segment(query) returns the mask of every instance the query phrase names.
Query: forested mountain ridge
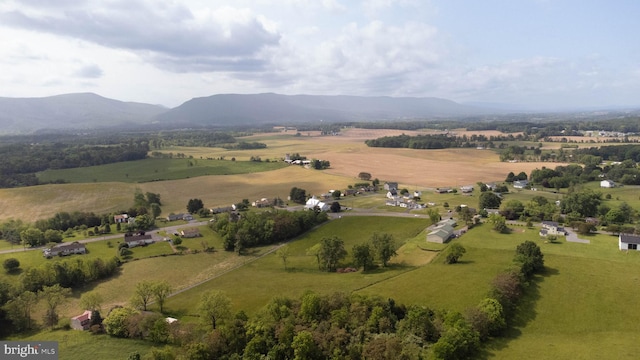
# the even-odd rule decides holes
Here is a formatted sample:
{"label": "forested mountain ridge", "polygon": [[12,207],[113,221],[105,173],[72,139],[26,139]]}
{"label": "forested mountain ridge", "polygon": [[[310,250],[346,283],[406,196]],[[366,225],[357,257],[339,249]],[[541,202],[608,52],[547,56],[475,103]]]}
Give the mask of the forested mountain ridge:
{"label": "forested mountain ridge", "polygon": [[155,117],[161,123],[179,123],[197,125],[212,125],[273,124],[290,124],[312,122],[366,121],[445,117],[491,113],[487,109],[465,106],[449,100],[436,98],[410,98],[346,96],[284,95],[270,93],[245,95],[235,94],[225,94],[191,99],[183,104]]}
{"label": "forested mountain ridge", "polygon": [[153,117],[167,110],[165,107],[141,103],[120,101],[107,98],[91,93],[76,93],[37,98],[16,98],[0,97],[0,133],[11,134],[32,132],[45,129],[65,130],[72,129],[89,129],[120,126],[130,124],[138,124],[149,123]]}
{"label": "forested mountain ridge", "polygon": [[46,130],[76,130],[106,128],[138,128],[143,127],[166,128],[189,127],[220,127],[267,124],[292,124],[346,121],[369,121],[447,117],[468,115],[487,114],[489,110],[461,105],[449,100],[434,98],[404,98],[345,96],[283,95],[270,93],[245,95],[235,94],[224,94],[192,99],[173,109],[148,104],[113,100],[91,93],[77,93],[38,98],[16,98],[0,97],[0,134],[23,134]]}

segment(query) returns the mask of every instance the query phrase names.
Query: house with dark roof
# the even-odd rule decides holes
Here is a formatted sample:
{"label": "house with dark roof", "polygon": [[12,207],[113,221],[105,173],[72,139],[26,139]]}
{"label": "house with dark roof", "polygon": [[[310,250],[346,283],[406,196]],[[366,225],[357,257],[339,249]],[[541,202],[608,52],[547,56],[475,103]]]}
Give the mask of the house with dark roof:
{"label": "house with dark roof", "polygon": [[181,229],[180,233],[183,238],[193,238],[202,236],[198,228],[189,228],[185,229]]}
{"label": "house with dark roof", "polygon": [[633,250],[637,251],[640,250],[640,236],[633,235],[629,234],[621,234],[623,233],[619,234],[619,249],[622,250]]}
{"label": "house with dark roof", "polygon": [[129,235],[125,234],[124,242],[128,245],[129,249],[130,248],[147,245],[153,243],[152,235],[144,234]]}
{"label": "house with dark roof", "polygon": [[384,190],[388,190],[387,191],[394,189],[394,190],[398,190],[398,183],[396,182],[385,182],[385,184],[383,186]]}
{"label": "house with dark roof", "polygon": [[542,221],[541,224],[542,227],[539,233],[540,236],[555,235],[565,236],[568,234],[567,233],[564,228],[560,226],[557,222],[549,221]]}

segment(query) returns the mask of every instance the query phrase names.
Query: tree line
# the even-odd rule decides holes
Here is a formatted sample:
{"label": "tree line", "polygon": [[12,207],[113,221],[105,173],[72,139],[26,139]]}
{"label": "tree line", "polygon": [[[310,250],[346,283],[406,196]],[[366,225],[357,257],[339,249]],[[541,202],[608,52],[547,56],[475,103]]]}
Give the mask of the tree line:
{"label": "tree line", "polygon": [[325,212],[305,211],[284,211],[273,210],[265,212],[257,213],[252,212],[240,214],[226,213],[216,215],[216,220],[208,226],[222,236],[225,250],[243,253],[246,248],[277,243],[291,239],[326,221],[328,217]]}
{"label": "tree line", "polygon": [[37,185],[41,183],[34,173],[50,169],[62,169],[101,165],[119,162],[145,159],[150,148],[146,139],[132,139],[126,142],[118,144],[92,145],[77,143],[41,143],[37,144],[17,143],[0,146],[0,187],[5,188]]}

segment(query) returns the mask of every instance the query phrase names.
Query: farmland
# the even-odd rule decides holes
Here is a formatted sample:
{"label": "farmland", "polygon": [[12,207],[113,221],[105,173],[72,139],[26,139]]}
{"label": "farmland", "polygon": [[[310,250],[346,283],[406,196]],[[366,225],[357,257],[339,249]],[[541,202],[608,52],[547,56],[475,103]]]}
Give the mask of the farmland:
{"label": "farmland", "polygon": [[[81,293],[92,290],[103,296],[103,309],[127,304],[139,280],[166,280],[174,290],[186,290],[168,299],[164,312],[187,323],[198,323],[196,311],[201,293],[208,290],[222,290],[231,298],[233,311],[243,310],[252,318],[274,296],[297,298],[309,290],[324,294],[339,292],[392,298],[398,303],[464,312],[486,296],[493,278],[512,263],[515,246],[528,239],[537,242],[545,256],[546,271],[532,280],[518,314],[503,336],[490,341],[483,349],[482,358],[509,359],[571,358],[594,359],[606,358],[633,359],[640,347],[632,336],[640,317],[628,309],[640,295],[640,281],[637,276],[640,253],[618,251],[616,237],[602,233],[588,236],[589,244],[569,243],[562,238],[553,244],[540,239],[536,227],[513,226],[510,233],[498,234],[487,223],[476,227],[456,241],[468,249],[459,264],[445,265],[440,254],[448,245],[426,243],[427,209],[406,214],[406,209],[384,206],[384,193],[343,198],[342,205],[356,209],[291,241],[286,269],[272,246],[254,248],[242,256],[223,251],[223,239],[206,226],[199,226],[203,238],[185,239],[180,248],[185,253],[176,255],[167,241],[132,250],[117,276],[78,289],[60,311],[63,318],[78,314]],[[184,212],[188,198],[201,198],[207,207],[225,206],[247,199],[287,197],[292,186],[306,189],[308,194],[319,194],[331,189],[342,189],[361,180],[356,178],[359,171],[367,171],[382,181],[398,181],[401,188],[423,191],[422,202],[431,202],[444,215],[447,211],[442,204],[477,206],[478,194],[436,194],[431,190],[440,186],[459,186],[484,181],[502,181],[508,172],[527,171],[550,163],[502,163],[494,151],[470,149],[424,150],[366,148],[362,139],[386,135],[394,131],[349,129],[339,136],[320,136],[316,133],[290,134],[258,134],[245,139],[269,144],[266,149],[240,151],[217,148],[166,148],[163,152],[182,153],[194,159],[154,159],[88,168],[49,171],[39,174],[43,179],[64,179],[69,183],[0,190],[0,219],[22,219],[28,222],[50,216],[59,211],[90,211],[106,213],[130,207],[135,190],[162,194],[163,213]],[[398,254],[388,266],[367,272],[329,273],[320,271],[309,250],[324,237],[336,235],[343,239],[349,254],[340,266],[350,266],[352,246],[366,242],[374,232],[393,234]],[[93,342],[83,333],[58,330],[40,332],[30,338],[58,340],[69,358],[81,358],[90,350],[96,360],[110,358],[114,355],[92,348],[102,343],[120,354],[149,351],[150,343],[97,336]],[[640,200],[637,185],[598,190],[597,182],[578,186],[611,195],[605,202],[611,208],[625,202],[637,210]],[[277,162],[287,152],[330,161],[331,169],[319,171]],[[511,190],[504,198],[527,202],[537,195],[555,202],[567,191]],[[9,257],[18,258],[22,269],[63,259],[43,259],[40,251],[29,251],[0,255],[0,262]],[[87,244],[87,258],[116,256],[117,242],[98,241]],[[20,275],[1,274],[0,279],[17,285]],[[202,241],[217,251],[190,253],[187,249],[200,250]],[[247,162],[255,155],[270,162]],[[34,318],[41,320],[42,308]],[[0,250],[11,249],[4,242]],[[205,160],[223,157],[228,160]]]}

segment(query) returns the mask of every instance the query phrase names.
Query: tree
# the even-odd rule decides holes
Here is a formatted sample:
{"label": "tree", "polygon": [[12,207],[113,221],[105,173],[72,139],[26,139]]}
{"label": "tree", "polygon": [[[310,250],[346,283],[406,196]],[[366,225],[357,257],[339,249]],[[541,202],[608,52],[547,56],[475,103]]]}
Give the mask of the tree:
{"label": "tree", "polygon": [[366,172],[361,172],[358,174],[358,178],[362,180],[368,181],[371,180],[372,175],[370,173]]}
{"label": "tree", "polygon": [[172,292],[172,288],[170,284],[166,280],[162,280],[152,285],[152,292],[153,298],[158,305],[161,313],[163,312],[163,306],[167,298]]}
{"label": "tree", "polygon": [[623,224],[626,220],[628,216],[628,215],[623,212],[622,210],[618,209],[612,209],[607,212],[605,216],[605,220],[609,223],[618,224]]}
{"label": "tree", "polygon": [[215,330],[220,323],[221,323],[231,315],[231,301],[223,292],[216,290],[211,290],[202,294],[200,304],[198,309],[203,321],[209,325]]}
{"label": "tree", "polygon": [[101,295],[95,291],[93,291],[82,294],[80,300],[80,305],[83,309],[88,310],[100,310],[103,299]]}
{"label": "tree", "polygon": [[148,280],[144,280],[136,284],[134,294],[131,299],[131,305],[138,308],[141,307],[143,311],[147,311],[147,307],[153,295],[153,291],[154,283]]}
{"label": "tree", "polygon": [[522,214],[524,210],[524,206],[523,203],[515,199],[511,199],[504,204],[502,209],[500,212],[506,219],[510,220],[514,220],[519,218]]}
{"label": "tree", "polygon": [[500,207],[502,198],[493,192],[487,191],[481,193],[479,197],[479,204],[478,209],[496,209]]}
{"label": "tree", "polygon": [[447,255],[445,261],[448,264],[452,264],[457,263],[466,251],[466,250],[463,246],[458,243],[454,243],[449,246],[449,247]]}
{"label": "tree", "polygon": [[204,206],[203,201],[200,199],[195,198],[189,200],[186,208],[189,213],[194,214],[198,212],[198,210],[203,208]]}
{"label": "tree", "polygon": [[59,243],[63,241],[62,231],[58,230],[50,229],[46,229],[43,235],[45,243],[49,243],[53,242],[55,243]]}
{"label": "tree", "polygon": [[505,231],[506,231],[507,227],[506,224],[506,220],[503,216],[499,214],[494,213],[489,215],[487,222],[491,224],[493,229],[494,230],[501,233]]}
{"label": "tree", "polygon": [[369,244],[358,244],[353,247],[352,252],[353,261],[356,268],[362,267],[364,271],[370,270],[373,266],[374,258]]}
{"label": "tree", "polygon": [[458,213],[460,218],[465,224],[466,225],[470,225],[472,224],[473,216],[474,216],[468,206],[466,206],[459,209]]}
{"label": "tree", "polygon": [[160,205],[157,203],[152,203],[150,204],[151,212],[153,217],[156,218],[160,215],[162,211]]}
{"label": "tree", "polygon": [[3,265],[4,268],[7,273],[12,273],[16,271],[20,267],[20,263],[18,259],[14,258],[9,258],[4,260]]}
{"label": "tree", "polygon": [[62,287],[58,284],[56,284],[52,286],[44,286],[42,290],[38,292],[38,297],[44,300],[46,307],[45,321],[46,325],[52,327],[57,324],[58,320],[57,307],[65,301],[67,297],[71,295],[71,289]]}
{"label": "tree", "polygon": [[321,359],[323,358],[322,353],[315,342],[312,333],[308,331],[304,330],[299,332],[294,336],[291,346],[294,352],[294,360]]}
{"label": "tree", "polygon": [[397,256],[395,248],[395,242],[393,236],[390,234],[384,233],[382,234],[374,233],[371,238],[371,242],[373,246],[376,258],[381,262],[383,267],[387,266],[389,261],[392,257]]}
{"label": "tree", "polygon": [[541,251],[540,247],[533,241],[527,240],[517,246],[515,260],[521,264],[522,273],[528,278],[533,274],[540,271],[544,268],[544,256]]}
{"label": "tree", "polygon": [[151,216],[147,214],[143,214],[145,215],[138,215],[135,219],[135,227],[139,230],[146,230],[151,229],[154,225],[155,227],[155,219]]}
{"label": "tree", "polygon": [[36,247],[44,244],[44,235],[42,231],[36,228],[29,228],[20,232],[20,237],[22,241],[22,243],[31,247]]}
{"label": "tree", "polygon": [[306,197],[306,191],[303,189],[295,187],[293,187],[290,191],[290,200],[296,203],[303,204],[305,204],[307,200]]}
{"label": "tree", "polygon": [[288,245],[286,245],[281,247],[276,251],[276,255],[281,258],[284,266],[284,269],[287,270],[287,260],[289,256],[289,251],[290,249]]}
{"label": "tree", "polygon": [[339,202],[335,201],[330,205],[330,210],[332,213],[336,213],[341,211],[341,206]]}
{"label": "tree", "polygon": [[124,338],[129,336],[128,323],[129,318],[139,313],[135,310],[130,308],[120,307],[111,310],[108,315],[103,321],[103,324],[105,328],[105,332],[111,336]]}
{"label": "tree", "polygon": [[440,213],[439,213],[437,209],[433,208],[431,208],[427,210],[427,213],[432,224],[434,224],[440,221],[441,219]]}
{"label": "tree", "polygon": [[5,304],[8,314],[8,318],[12,321],[14,328],[19,331],[31,329],[32,325],[31,320],[31,313],[38,300],[36,293],[29,291],[24,291],[19,295],[8,301],[6,305]]}
{"label": "tree", "polygon": [[161,207],[162,204],[160,198],[160,194],[158,193],[156,193],[146,192],[146,200],[147,204],[154,204],[154,203]]}
{"label": "tree", "polygon": [[347,253],[344,247],[344,241],[340,238],[336,236],[331,237],[325,237],[321,239],[320,245],[319,254],[318,254],[322,269],[323,269],[329,272],[332,272],[336,270],[338,262],[346,257]]}

